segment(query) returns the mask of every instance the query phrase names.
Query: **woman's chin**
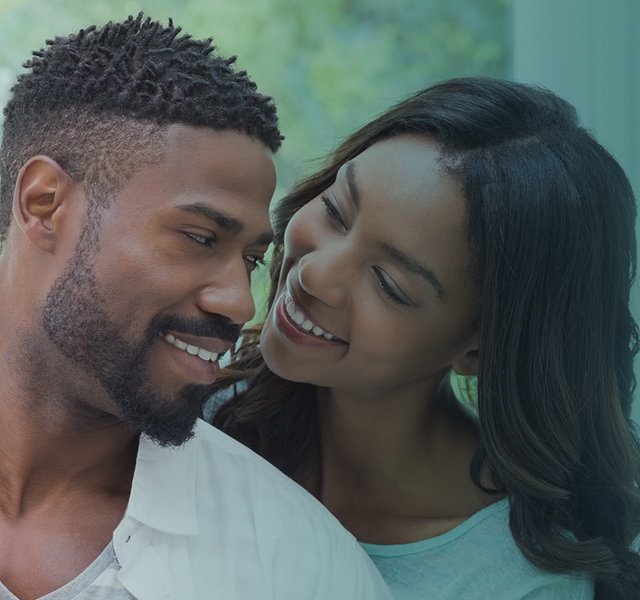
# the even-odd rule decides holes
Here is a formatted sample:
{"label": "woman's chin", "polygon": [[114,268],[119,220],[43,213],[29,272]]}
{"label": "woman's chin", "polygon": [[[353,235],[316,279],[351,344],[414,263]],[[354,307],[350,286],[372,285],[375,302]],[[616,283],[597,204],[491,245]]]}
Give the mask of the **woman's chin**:
{"label": "woman's chin", "polygon": [[264,336],[264,331],[260,343],[261,351],[266,364],[271,371],[280,377],[284,379],[301,383],[312,383],[299,378],[300,370],[295,363],[292,356],[284,349],[278,346],[277,342],[272,344],[269,336]]}
{"label": "woman's chin", "polygon": [[300,383],[318,384],[314,377],[306,371],[292,353],[280,343],[276,336],[269,329],[269,319],[267,318],[261,334],[260,343],[260,347],[265,363],[271,371],[283,379]]}

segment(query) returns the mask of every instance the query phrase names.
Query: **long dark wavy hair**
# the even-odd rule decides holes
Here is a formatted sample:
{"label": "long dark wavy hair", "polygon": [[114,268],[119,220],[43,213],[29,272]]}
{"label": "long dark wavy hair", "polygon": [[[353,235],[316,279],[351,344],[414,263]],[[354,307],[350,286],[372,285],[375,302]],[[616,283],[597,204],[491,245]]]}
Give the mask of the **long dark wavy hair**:
{"label": "long dark wavy hair", "polygon": [[[272,305],[282,262],[284,230],[295,212],[333,184],[339,167],[378,141],[404,134],[420,134],[437,143],[449,173],[463,185],[468,204],[470,248],[477,254],[478,289],[480,294],[478,400],[480,442],[470,469],[474,483],[481,489],[510,498],[510,529],[521,551],[535,565],[550,572],[586,572],[596,579],[596,599],[640,599],[640,557],[631,544],[640,531],[640,447],[630,415],[635,384],[633,361],[639,346],[638,329],[629,309],[630,292],[636,269],[635,199],[622,168],[579,123],[574,107],[547,90],[512,82],[483,78],[465,78],[444,82],[417,93],[354,133],[330,156],[324,168],[298,185],[276,208],[273,219],[276,237],[272,268]],[[269,371],[258,350],[259,327],[248,333],[231,369],[220,381],[220,389],[243,379],[248,386],[235,386],[233,397],[216,413],[213,424],[247,445],[292,477],[320,456],[317,401],[314,386],[286,381]],[[496,489],[485,490],[479,478],[486,468]]]}

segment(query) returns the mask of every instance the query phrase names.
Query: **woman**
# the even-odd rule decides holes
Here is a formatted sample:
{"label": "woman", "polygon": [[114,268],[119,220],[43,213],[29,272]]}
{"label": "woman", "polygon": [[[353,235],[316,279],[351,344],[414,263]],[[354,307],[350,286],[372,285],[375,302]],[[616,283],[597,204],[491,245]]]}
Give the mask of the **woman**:
{"label": "woman", "polygon": [[[355,535],[376,562],[397,598],[594,598],[640,598],[640,556],[630,548],[640,529],[640,453],[629,422],[639,333],[628,307],[636,260],[634,197],[624,173],[610,155],[578,124],[574,108],[548,91],[504,81],[469,78],[442,83],[410,97],[347,139],[330,158],[327,167],[300,184],[275,210],[276,235],[269,314],[262,328],[249,334],[220,387],[245,381],[216,413],[213,423],[255,450],[310,491]],[[477,416],[454,397],[449,380],[450,372],[477,376]]]}

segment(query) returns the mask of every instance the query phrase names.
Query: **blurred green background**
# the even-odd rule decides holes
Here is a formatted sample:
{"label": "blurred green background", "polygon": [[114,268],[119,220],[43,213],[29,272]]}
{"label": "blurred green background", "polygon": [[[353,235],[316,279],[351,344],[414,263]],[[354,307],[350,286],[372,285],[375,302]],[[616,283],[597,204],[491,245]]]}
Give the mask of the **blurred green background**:
{"label": "blurred green background", "polygon": [[440,79],[467,74],[507,75],[507,0],[323,0],[319,2],[301,2],[295,0],[178,0],[87,2],[76,0],[0,0],[0,103],[5,104],[9,86],[21,69],[22,62],[48,38],[69,33],[87,25],[122,19],[140,12],[166,22],[168,16],[194,37],[211,37],[224,55],[238,55],[238,65],[247,70],[262,91],[274,97],[277,103],[286,141],[277,159],[281,186],[285,187],[306,162],[332,149],[341,138],[405,95]]}

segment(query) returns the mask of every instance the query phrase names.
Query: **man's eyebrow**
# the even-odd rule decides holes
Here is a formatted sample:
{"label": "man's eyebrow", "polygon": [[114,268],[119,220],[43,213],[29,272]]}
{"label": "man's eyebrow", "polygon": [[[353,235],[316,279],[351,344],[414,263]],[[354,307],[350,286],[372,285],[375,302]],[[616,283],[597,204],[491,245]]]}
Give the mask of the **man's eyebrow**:
{"label": "man's eyebrow", "polygon": [[445,292],[444,288],[432,270],[408,255],[393,245],[381,241],[380,245],[389,255],[400,263],[409,271],[422,277],[435,287],[439,298],[444,296]]}
{"label": "man's eyebrow", "polygon": [[255,243],[259,246],[267,246],[271,244],[272,243],[274,239],[274,235],[273,231],[269,231],[260,235]]}
{"label": "man's eyebrow", "polygon": [[[199,215],[216,223],[226,231],[236,235],[240,233],[244,227],[242,221],[223,212],[202,203],[194,203],[177,206],[179,209],[185,212]],[[268,246],[274,241],[274,234],[272,230],[268,230],[259,235],[255,243],[259,246]]]}
{"label": "man's eyebrow", "polygon": [[346,162],[346,177],[348,189],[352,200],[357,210],[361,209],[360,208],[360,198],[359,191],[356,184],[355,179],[355,165],[353,161]]}
{"label": "man's eyebrow", "polygon": [[213,208],[203,203],[192,203],[177,206],[180,210],[201,216],[215,223],[223,229],[233,234],[238,234],[242,231],[244,226],[242,221],[221,211]]}

